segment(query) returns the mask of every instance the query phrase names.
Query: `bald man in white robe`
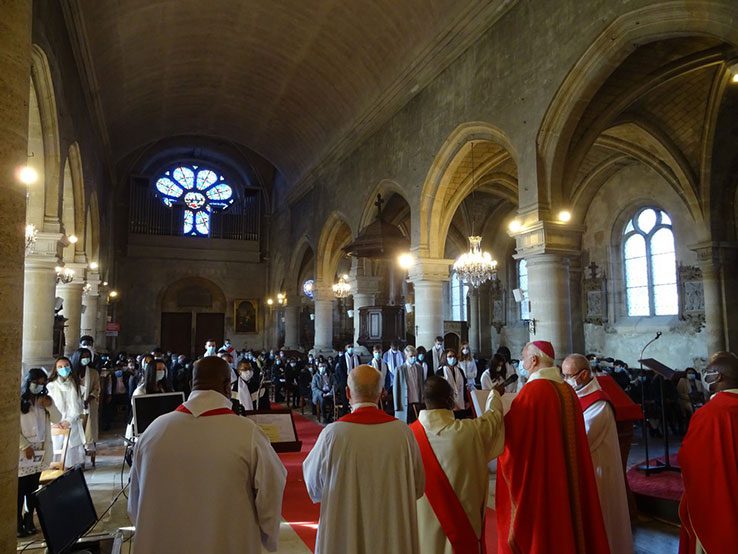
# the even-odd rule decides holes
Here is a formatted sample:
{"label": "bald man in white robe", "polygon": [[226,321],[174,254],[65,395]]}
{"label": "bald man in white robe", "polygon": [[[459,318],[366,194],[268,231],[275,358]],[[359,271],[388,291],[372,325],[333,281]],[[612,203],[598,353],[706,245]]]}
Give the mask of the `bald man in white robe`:
{"label": "bald man in white robe", "polygon": [[303,471],[307,490],[313,502],[321,502],[319,525],[315,552],[327,554],[341,553],[362,554],[396,553],[409,554],[419,553],[416,502],[423,494],[425,485],[424,471],[417,443],[410,429],[403,423],[379,409],[378,404],[383,384],[380,372],[368,365],[361,365],[350,372],[346,389],[352,412],[325,428],[303,464]]}
{"label": "bald man in white robe", "polygon": [[128,505],[129,517],[136,527],[133,550],[138,553],[178,553],[217,554],[234,552],[245,553],[260,553],[263,547],[270,551],[277,551],[283,492],[287,472],[262,431],[249,419],[237,416],[231,409],[230,368],[225,360],[212,356],[195,362],[193,390],[188,400],[175,411],[157,418],[141,436],[135,448]]}
{"label": "bald man in white robe", "polygon": [[598,492],[609,545],[612,553],[633,554],[633,543],[630,518],[613,405],[591,372],[589,361],[582,354],[572,354],[565,359],[562,365],[563,378],[574,388],[582,407],[587,437],[591,452]]}

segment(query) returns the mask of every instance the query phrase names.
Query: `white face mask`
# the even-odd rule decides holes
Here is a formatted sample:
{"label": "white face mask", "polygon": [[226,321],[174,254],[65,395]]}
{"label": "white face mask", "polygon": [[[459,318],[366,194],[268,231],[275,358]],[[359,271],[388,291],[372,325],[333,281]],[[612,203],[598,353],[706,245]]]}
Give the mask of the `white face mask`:
{"label": "white face mask", "polygon": [[156,373],[156,378],[157,382],[162,380],[164,379],[166,374],[164,370],[157,370]]}
{"label": "white face mask", "polygon": [[469,350],[468,348],[464,348],[463,350],[462,348],[462,353],[465,354],[469,354]]}
{"label": "white face mask", "polygon": [[322,366],[320,366],[318,370],[321,375],[325,374],[326,370],[326,367]]}
{"label": "white face mask", "polygon": [[44,388],[44,385],[36,383],[30,383],[29,386],[29,390],[32,394],[36,395],[41,394]]}
{"label": "white face mask", "polygon": [[86,366],[91,362],[90,358],[82,358],[80,361],[81,365]]}
{"label": "white face mask", "polygon": [[241,374],[242,378],[246,381],[249,381],[253,376],[253,371],[251,370],[244,370],[246,371],[242,371]]}

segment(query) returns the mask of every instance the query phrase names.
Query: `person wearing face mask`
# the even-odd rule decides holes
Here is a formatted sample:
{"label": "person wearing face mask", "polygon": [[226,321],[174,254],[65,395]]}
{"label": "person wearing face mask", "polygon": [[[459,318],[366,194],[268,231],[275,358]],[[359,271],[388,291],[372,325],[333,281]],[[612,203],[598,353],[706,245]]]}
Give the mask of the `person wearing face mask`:
{"label": "person wearing face mask", "polygon": [[457,417],[463,417],[465,409],[465,377],[462,371],[457,366],[458,359],[455,349],[447,349],[445,354],[446,364],[441,367],[437,375],[448,381],[454,391],[454,404],[453,411]]}
{"label": "person wearing face mask", "polygon": [[472,391],[475,387],[475,379],[476,381],[478,371],[476,362],[474,358],[468,343],[464,342],[461,346],[461,352],[458,361],[458,366],[464,373],[466,379],[467,387]]}
{"label": "person wearing face mask", "polygon": [[689,420],[696,409],[702,406],[705,402],[705,390],[696,370],[693,368],[687,368],[685,371],[685,376],[678,381],[677,388],[679,395],[679,403],[685,417]]}
{"label": "person wearing face mask", "polygon": [[360,365],[359,357],[355,354],[353,343],[346,343],[344,354],[339,358],[335,373],[336,391],[336,402],[342,406],[340,415],[348,414],[349,408],[345,393],[345,389],[347,385],[347,380],[349,372]]}
{"label": "person wearing face mask", "polygon": [[403,364],[405,361],[403,354],[399,349],[399,345],[396,341],[392,341],[389,350],[386,351],[383,356],[383,360],[387,365],[390,376],[390,381],[393,382],[396,368]]}
{"label": "person wearing face mask", "polygon": [[[139,396],[150,394],[164,393],[173,391],[167,380],[166,369],[166,365],[164,361],[160,359],[147,360],[144,356],[144,372],[142,381],[136,388],[132,395],[131,402],[131,406],[133,403],[133,398]],[[127,427],[125,437],[131,439],[134,435],[134,431],[132,418]]]}
{"label": "person wearing face mask", "polygon": [[422,367],[423,371],[423,381],[425,382],[430,375],[435,374],[431,372],[430,366],[428,362],[428,353],[424,346],[419,346],[416,348],[417,352],[417,360],[418,364]]}
{"label": "person wearing face mask", "polygon": [[237,401],[238,408],[237,413],[241,413],[244,411],[250,411],[254,410],[253,400],[249,386],[250,381],[253,379],[254,373],[251,363],[246,360],[242,360],[237,367],[238,378],[234,386],[232,398]]}
{"label": "person wearing face mask", "polygon": [[502,455],[498,458],[495,500],[499,554],[546,552],[608,554],[610,550],[604,524],[590,450],[579,400],[572,388],[565,383],[556,365],[553,345],[547,341],[534,341],[525,345],[522,352],[523,366],[531,373],[527,384],[515,397],[505,418],[505,446]]}
{"label": "person wearing face mask", "polygon": [[599,377],[594,378],[587,358],[580,354],[571,354],[562,362],[562,372],[564,380],[573,388],[579,398],[592,459],[599,498],[611,553],[633,553],[633,541],[630,529],[630,518],[613,401],[599,384]]}
{"label": "person wearing face mask", "polygon": [[321,360],[318,364],[318,371],[313,377],[311,382],[312,400],[313,405],[317,408],[319,418],[325,423],[330,423],[333,418],[333,397],[336,385],[334,378],[328,372],[327,362]]}
{"label": "person wearing face mask", "polygon": [[290,357],[288,360],[285,372],[285,388],[288,407],[297,408],[299,405],[299,400],[298,379],[300,371],[297,361],[294,357]]}
{"label": "person wearing face mask", "polygon": [[405,362],[395,369],[393,387],[394,409],[396,418],[409,424],[415,421],[423,400],[423,388],[424,384],[423,369],[417,361],[417,352],[414,346],[408,345],[404,350]]}
{"label": "person wearing face mask", "polygon": [[695,411],[678,455],[684,487],[684,493],[680,503],[679,514],[682,523],[679,554],[726,554],[735,552],[738,541],[738,501],[735,493],[738,480],[738,358],[734,353],[720,352],[712,356],[706,369],[705,378],[713,395],[703,407]]}
{"label": "person wearing face mask", "polygon": [[392,388],[391,376],[386,362],[382,358],[382,349],[380,344],[374,344],[372,352],[372,358],[369,365],[381,373],[381,382],[383,386],[379,404],[380,409],[383,410],[390,415],[394,415],[394,408],[392,398],[391,400]]}
{"label": "person wearing face mask", "polygon": [[101,390],[100,379],[98,371],[90,366],[92,359],[92,352],[86,348],[80,348],[73,353],[71,359],[73,371],[79,376],[80,390],[84,407],[85,449],[91,460],[93,467],[95,466],[96,450],[96,443],[99,438],[99,401]]}
{"label": "person wearing face mask", "polygon": [[215,339],[208,339],[205,344],[205,350],[204,357],[211,356],[216,356],[217,352],[217,345]]}
{"label": "person wearing face mask", "polygon": [[[73,371],[71,361],[65,357],[60,357],[56,361],[49,377],[47,388],[50,396],[61,415],[61,419],[57,426],[70,430],[65,463],[65,469],[85,464],[85,451],[84,447],[85,433],[82,421],[83,417],[84,407],[80,389],[79,376]],[[63,440],[63,436],[53,437],[54,448],[60,450]]]}
{"label": "person wearing face mask", "polygon": [[433,373],[437,374],[440,368],[446,365],[443,337],[437,336],[435,339],[433,348],[432,349],[432,359]]}
{"label": "person wearing face mask", "polygon": [[[47,376],[43,368],[31,368],[23,379],[20,398],[20,440],[18,478],[17,537],[24,537],[37,532],[33,518],[36,502],[34,493],[39,485],[41,472],[48,468],[52,460],[53,454],[51,431],[51,423],[58,423],[61,419],[61,415],[55,406],[46,388]],[[23,515],[24,503],[28,511]]]}

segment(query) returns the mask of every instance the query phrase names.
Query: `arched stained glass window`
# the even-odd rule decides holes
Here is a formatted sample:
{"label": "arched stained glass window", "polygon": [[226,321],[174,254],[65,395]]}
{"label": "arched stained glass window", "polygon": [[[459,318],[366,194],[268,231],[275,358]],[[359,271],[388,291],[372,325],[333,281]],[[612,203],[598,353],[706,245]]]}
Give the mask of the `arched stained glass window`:
{"label": "arched stained glass window", "polygon": [[676,315],[678,311],[678,300],[675,245],[671,220],[665,212],[658,209],[648,207],[638,211],[628,223],[624,231],[623,248],[627,312],[628,316],[647,316]]}
{"label": "arched stained glass window", "polygon": [[518,287],[522,294],[523,299],[520,303],[520,316],[521,320],[530,320],[530,309],[528,291],[528,279],[527,262],[524,258],[518,261]]}
{"label": "arched stained glass window", "polygon": [[184,235],[207,237],[210,233],[210,223],[213,210],[224,210],[233,203],[234,199],[233,189],[220,174],[209,168],[196,165],[182,164],[169,169],[160,176],[155,184],[158,195],[166,206],[171,207],[177,204],[182,204],[185,208],[183,214],[183,231]]}

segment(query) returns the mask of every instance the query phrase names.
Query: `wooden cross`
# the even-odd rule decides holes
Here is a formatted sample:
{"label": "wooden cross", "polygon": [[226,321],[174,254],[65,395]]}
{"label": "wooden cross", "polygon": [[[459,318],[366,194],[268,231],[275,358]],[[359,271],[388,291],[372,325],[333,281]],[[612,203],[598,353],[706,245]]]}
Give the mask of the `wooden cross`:
{"label": "wooden cross", "polygon": [[589,265],[588,267],[590,271],[591,275],[591,279],[596,279],[597,277],[597,271],[598,267],[594,261],[592,261]]}
{"label": "wooden cross", "polygon": [[377,201],[373,204],[377,207],[378,211],[378,219],[381,219],[382,215],[382,205],[384,204],[384,200],[382,198],[381,193],[377,195]]}

